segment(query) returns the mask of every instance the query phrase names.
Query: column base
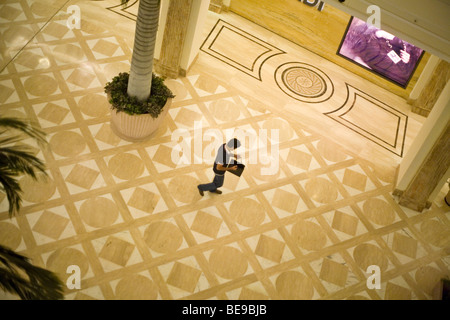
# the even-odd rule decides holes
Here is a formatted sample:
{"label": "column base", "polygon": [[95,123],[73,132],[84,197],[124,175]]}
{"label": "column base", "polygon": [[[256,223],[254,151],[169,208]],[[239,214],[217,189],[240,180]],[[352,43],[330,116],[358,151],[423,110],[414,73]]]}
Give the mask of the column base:
{"label": "column base", "polygon": [[219,14],[222,12],[223,5],[223,1],[221,0],[211,0],[208,10]]}
{"label": "column base", "polygon": [[180,72],[179,68],[175,68],[164,65],[158,60],[155,59],[154,64],[154,69],[157,74],[164,78],[175,79],[179,77]]}
{"label": "column base", "polygon": [[403,206],[418,212],[422,212],[424,209],[428,209],[431,207],[432,203],[428,201],[424,203],[419,203],[415,201],[414,200],[403,196],[404,192],[404,191],[396,189],[393,191],[393,195],[399,197],[398,201],[397,201],[399,205]]}
{"label": "column base", "polygon": [[164,66],[166,65],[161,64],[160,60],[154,58],[154,62],[153,67],[155,72],[159,75],[164,78],[168,78],[175,79],[179,77],[186,77],[186,76],[190,69],[192,65],[194,65],[198,57],[198,53],[191,63],[187,70],[184,69],[180,67],[176,70],[172,67]]}
{"label": "column base", "polygon": [[425,117],[428,117],[429,113],[430,115],[431,110],[426,109],[415,106],[412,106],[411,111],[412,112],[416,114],[418,114]]}

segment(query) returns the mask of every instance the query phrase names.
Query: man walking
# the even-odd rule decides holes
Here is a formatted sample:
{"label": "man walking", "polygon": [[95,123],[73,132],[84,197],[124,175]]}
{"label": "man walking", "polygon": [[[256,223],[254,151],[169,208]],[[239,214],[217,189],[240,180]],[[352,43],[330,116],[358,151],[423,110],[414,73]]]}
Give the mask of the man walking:
{"label": "man walking", "polygon": [[236,159],[240,157],[233,151],[238,148],[241,144],[239,140],[235,138],[233,138],[226,143],[220,146],[218,150],[214,164],[213,169],[215,176],[212,182],[207,184],[201,184],[197,186],[198,189],[201,196],[204,196],[204,191],[208,191],[220,194],[223,192],[217,189],[223,186],[225,172],[231,170],[236,170],[238,165],[234,165],[228,168],[232,157]]}

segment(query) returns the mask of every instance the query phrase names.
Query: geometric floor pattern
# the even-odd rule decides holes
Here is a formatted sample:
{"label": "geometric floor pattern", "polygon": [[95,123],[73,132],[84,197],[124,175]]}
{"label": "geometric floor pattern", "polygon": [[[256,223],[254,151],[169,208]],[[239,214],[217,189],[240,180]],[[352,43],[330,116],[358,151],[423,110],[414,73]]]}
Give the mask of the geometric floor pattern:
{"label": "geometric floor pattern", "polygon": [[[261,70],[265,61],[277,55],[284,54],[285,52],[245,31],[219,19],[204,42],[201,47],[202,51],[243,72],[256,79],[261,81]],[[233,46],[228,45],[233,42]]]}
{"label": "geometric floor pattern", "polygon": [[[82,278],[80,289],[66,289],[65,299],[372,299],[431,299],[432,290],[441,277],[449,277],[450,214],[441,194],[429,209],[419,213],[399,206],[392,195],[397,164],[395,160],[380,165],[329,139],[329,133],[320,131],[263,104],[250,95],[231,86],[219,73],[225,66],[202,52],[186,77],[166,81],[176,95],[165,121],[153,138],[146,142],[130,143],[115,136],[110,129],[109,109],[103,90],[104,84],[120,71],[128,71],[131,55],[130,30],[116,31],[130,21],[102,8],[94,2],[78,2],[83,12],[81,29],[68,29],[65,25],[66,7],[73,2],[11,0],[1,6],[0,31],[1,63],[0,84],[1,114],[32,119],[47,133],[48,146],[42,149],[27,140],[47,166],[49,178],[34,181],[24,176],[20,181],[24,192],[21,213],[9,219],[5,195],[0,193],[0,243],[30,258],[33,263],[56,272],[65,283],[68,265],[79,265]],[[201,123],[202,130],[214,129],[224,135],[230,130],[280,130],[278,143],[266,136],[261,143],[278,149],[278,168],[271,176],[260,173],[263,166],[249,163],[240,179],[227,173],[222,195],[208,194],[201,198],[196,188],[197,184],[209,182],[213,176],[210,162],[187,164],[172,162],[173,132],[184,130],[194,136],[194,123]],[[366,282],[369,265],[378,265],[381,271],[381,289],[368,289]],[[210,12],[207,34],[219,16]],[[98,10],[104,10],[105,19],[111,26],[97,21]],[[218,69],[216,78],[205,71],[207,66]],[[244,156],[248,156],[251,149],[243,149]],[[205,141],[201,153],[209,147]],[[219,17],[227,20],[230,13]]]}
{"label": "geometric floor pattern", "polygon": [[[408,117],[407,115],[391,107],[355,88],[347,84],[348,98],[345,104],[338,109],[324,114],[350,129],[358,133],[382,147],[401,157],[403,156],[404,142],[406,136]],[[365,113],[373,115],[371,119],[361,119],[360,115]],[[377,128],[382,128],[383,132],[376,129]],[[366,109],[364,112],[360,109]]]}
{"label": "geometric floor pattern", "polygon": [[[394,108],[383,102],[379,90],[374,91],[380,99],[366,93],[366,87],[362,90],[342,81],[346,79],[336,73],[336,66],[330,66],[325,72],[313,65],[317,64],[318,56],[311,56],[311,63],[304,63],[309,55],[297,56],[298,61],[292,61],[290,56],[285,50],[272,45],[259,37],[257,32],[251,33],[219,19],[201,46],[201,51],[231,67],[240,73],[242,80],[248,83],[248,79],[244,80],[241,75],[247,75],[260,81],[264,84],[255,83],[256,88],[262,86],[265,90],[259,93],[251,92],[252,96],[267,95],[267,91],[272,91],[276,98],[276,109],[289,109],[283,106],[283,102],[288,103],[297,114],[303,116],[306,109],[316,113],[317,121],[325,124],[324,117],[317,112],[322,110],[323,114],[336,122],[327,129],[341,131],[343,126],[359,135],[358,139],[366,139],[393,153],[401,158],[405,147],[408,119],[408,115],[400,110],[407,108],[404,104],[399,108],[398,101],[393,103],[398,108]],[[338,92],[334,87],[334,80],[338,80]],[[346,91],[345,103],[341,100]],[[279,96],[282,91],[287,96]],[[277,38],[274,43],[280,43]],[[298,51],[298,47],[292,50]],[[276,86],[272,84],[274,79]],[[277,86],[280,90],[276,92]]]}

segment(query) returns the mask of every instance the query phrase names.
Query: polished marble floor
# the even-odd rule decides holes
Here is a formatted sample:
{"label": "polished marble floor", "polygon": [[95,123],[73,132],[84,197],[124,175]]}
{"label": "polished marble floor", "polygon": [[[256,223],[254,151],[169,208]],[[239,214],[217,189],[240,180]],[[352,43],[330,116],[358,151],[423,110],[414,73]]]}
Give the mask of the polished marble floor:
{"label": "polished marble floor", "polygon": [[[65,283],[68,277],[67,266],[80,266],[82,278],[80,289],[66,289],[66,299],[429,299],[440,277],[449,277],[450,216],[441,191],[429,210],[419,213],[397,205],[392,195],[398,166],[425,119],[412,113],[404,100],[294,44],[231,13],[208,13],[203,35],[204,39],[197,59],[185,77],[166,81],[176,95],[164,124],[148,142],[133,143],[122,140],[112,133],[109,124],[109,109],[103,90],[104,84],[120,71],[128,71],[133,38],[133,8],[119,11],[115,1],[7,0],[0,3],[0,115],[33,119],[47,134],[48,146],[42,149],[27,140],[37,155],[46,162],[50,179],[36,182],[26,177],[21,178],[24,203],[20,214],[9,219],[5,196],[0,193],[0,243],[30,257],[34,263],[57,272]],[[195,187],[212,179],[211,163],[215,147],[222,142],[211,137],[214,133],[224,140],[238,131],[246,137],[242,151],[247,167],[240,178],[227,173],[222,195],[206,193],[202,198]],[[69,29],[67,7],[74,4],[81,8],[81,28]],[[369,265],[378,265],[381,271],[381,289],[368,289]],[[187,137],[183,146],[191,146],[180,162],[174,163],[173,150],[180,146],[179,136]],[[263,172],[276,162],[275,170]]]}

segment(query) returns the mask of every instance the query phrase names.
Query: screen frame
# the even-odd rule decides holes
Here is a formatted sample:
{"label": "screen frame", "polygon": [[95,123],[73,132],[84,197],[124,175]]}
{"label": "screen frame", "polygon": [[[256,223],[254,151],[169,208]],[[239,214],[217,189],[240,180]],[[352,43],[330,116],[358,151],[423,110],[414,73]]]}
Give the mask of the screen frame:
{"label": "screen frame", "polygon": [[[423,57],[425,50],[422,49],[416,46],[414,47],[421,49],[422,52],[417,61],[408,78],[404,84],[389,77],[389,76],[382,73],[374,69],[369,68],[346,56],[340,53],[343,44],[347,36],[349,30],[355,17],[351,16],[338,48],[336,54],[341,57],[364,69],[369,71],[381,77],[386,80],[399,86],[406,90],[415,72]],[[360,20],[364,22],[363,20],[356,18],[356,19]],[[382,30],[384,29],[379,29]]]}

